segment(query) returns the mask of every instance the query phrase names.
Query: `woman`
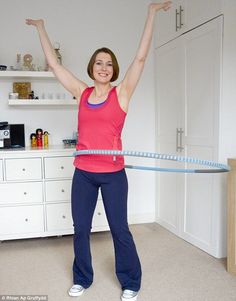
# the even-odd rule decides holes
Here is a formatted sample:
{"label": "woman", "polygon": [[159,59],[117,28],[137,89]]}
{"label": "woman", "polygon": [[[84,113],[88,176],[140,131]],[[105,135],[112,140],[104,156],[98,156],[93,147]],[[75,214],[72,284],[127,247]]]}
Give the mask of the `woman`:
{"label": "woman", "polygon": [[[96,205],[99,187],[101,189],[104,205],[114,244],[115,254],[116,274],[123,290],[121,300],[136,300],[141,284],[141,266],[133,239],[128,227],[127,218],[127,198],[128,186],[124,166],[124,160],[122,156],[83,155],[76,157],[74,162],[75,170],[72,186],[72,213],[74,225],[74,247],[75,257],[73,265],[73,280],[74,284],[68,292],[70,296],[79,296],[93,283],[93,272],[91,258],[89,238],[94,210]],[[124,78],[118,86],[113,87],[111,83],[117,79],[119,74],[119,67],[114,53],[109,49],[104,47],[95,51],[89,62],[87,70],[89,75],[94,81],[94,87],[88,87],[85,83],[78,79],[63,66],[58,63],[55,53],[44,27],[43,20],[26,19],[26,23],[37,28],[43,50],[45,54],[48,64],[61,84],[77,99],[79,104],[78,125],[79,136],[77,149],[122,149],[121,134],[128,109],[129,102],[141,75],[150,46],[153,33],[155,15],[157,11],[169,9],[171,1],[158,4],[150,4],[144,30],[137,53]]]}

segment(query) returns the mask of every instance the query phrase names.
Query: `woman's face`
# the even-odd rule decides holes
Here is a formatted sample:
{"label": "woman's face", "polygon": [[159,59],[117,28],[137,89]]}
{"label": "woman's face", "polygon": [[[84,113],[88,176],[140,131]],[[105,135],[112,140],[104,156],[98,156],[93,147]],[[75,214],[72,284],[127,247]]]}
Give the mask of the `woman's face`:
{"label": "woman's face", "polygon": [[102,52],[101,52],[97,54],[94,65],[93,66],[93,75],[95,80],[102,83],[109,83],[113,75],[113,68],[112,59],[110,55],[110,54]]}

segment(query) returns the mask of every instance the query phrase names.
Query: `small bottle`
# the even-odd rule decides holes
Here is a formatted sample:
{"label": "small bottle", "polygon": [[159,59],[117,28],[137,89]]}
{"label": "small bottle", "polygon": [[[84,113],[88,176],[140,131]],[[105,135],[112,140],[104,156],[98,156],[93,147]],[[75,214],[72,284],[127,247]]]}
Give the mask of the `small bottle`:
{"label": "small bottle", "polygon": [[34,91],[31,91],[31,93],[29,93],[29,99],[34,99],[35,98],[34,95]]}
{"label": "small bottle", "polygon": [[16,59],[16,64],[15,69],[19,71],[22,70],[21,58],[21,54],[17,54]]}

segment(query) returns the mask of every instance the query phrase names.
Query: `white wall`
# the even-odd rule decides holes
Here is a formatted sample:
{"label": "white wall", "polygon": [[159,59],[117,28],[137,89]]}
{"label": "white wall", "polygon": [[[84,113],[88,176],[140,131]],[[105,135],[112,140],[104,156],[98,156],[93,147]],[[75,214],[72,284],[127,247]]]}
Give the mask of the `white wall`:
{"label": "white wall", "polygon": [[[236,119],[235,121],[236,113],[236,83],[235,85],[236,76],[236,4],[235,0],[223,0],[224,22],[223,50],[222,91],[220,109],[220,122],[219,161],[227,164],[227,158],[236,158]],[[221,183],[219,184],[222,189],[220,197],[220,201],[219,212],[215,212],[219,216],[221,228],[217,230],[222,238],[222,245],[224,246],[223,255],[226,256],[227,252],[226,248],[227,246],[227,174],[221,176]]]}
{"label": "white wall", "polygon": [[[36,64],[44,65],[44,58],[36,31],[33,27],[25,26],[25,18],[43,18],[48,32],[52,42],[58,41],[61,45],[61,53],[63,57],[63,64],[81,79],[93,85],[86,72],[87,63],[94,50],[102,46],[110,47],[116,53],[120,66],[121,72],[120,79],[122,78],[136,51],[143,28],[147,10],[147,0],[98,0],[88,0],[84,1],[76,0],[43,0],[39,1],[25,0],[1,0],[0,33],[1,31],[0,63],[10,66],[15,64],[17,52],[23,54],[31,53]],[[9,107],[7,103],[8,94],[12,89],[12,80],[0,80],[0,121],[6,120],[10,123],[25,123],[26,131],[26,144],[29,145],[29,134],[39,127],[50,132],[50,144],[61,144],[62,139],[71,137],[77,126],[77,109],[61,107]],[[123,141],[124,149],[155,151],[155,115],[153,53],[151,49],[141,80],[132,100],[123,134]],[[155,209],[155,176],[153,172],[128,171],[130,183],[130,203],[131,221],[153,221]],[[37,81],[32,84],[35,91],[39,96],[43,93],[61,92],[64,90],[52,80],[44,80],[43,82]],[[131,162],[128,157],[127,163]],[[138,159],[136,163],[141,163]]]}
{"label": "white wall", "polygon": [[223,87],[222,91],[221,114],[221,130],[220,143],[221,147],[219,156],[222,161],[226,161],[228,158],[236,156],[236,139],[234,139],[235,135],[236,125],[235,127],[236,105],[236,87],[235,83],[236,75],[236,32],[236,5],[235,0],[224,0],[224,31],[223,66],[223,70],[222,79]]}

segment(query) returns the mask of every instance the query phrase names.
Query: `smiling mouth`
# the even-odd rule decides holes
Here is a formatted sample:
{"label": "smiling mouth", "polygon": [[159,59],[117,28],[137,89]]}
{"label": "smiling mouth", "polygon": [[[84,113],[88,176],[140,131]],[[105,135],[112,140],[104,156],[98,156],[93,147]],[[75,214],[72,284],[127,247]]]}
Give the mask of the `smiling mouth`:
{"label": "smiling mouth", "polygon": [[103,77],[107,77],[109,75],[104,73],[99,73],[99,76]]}

